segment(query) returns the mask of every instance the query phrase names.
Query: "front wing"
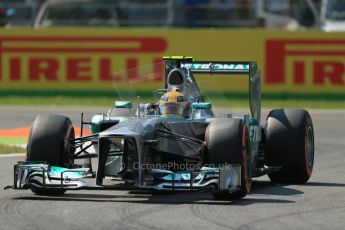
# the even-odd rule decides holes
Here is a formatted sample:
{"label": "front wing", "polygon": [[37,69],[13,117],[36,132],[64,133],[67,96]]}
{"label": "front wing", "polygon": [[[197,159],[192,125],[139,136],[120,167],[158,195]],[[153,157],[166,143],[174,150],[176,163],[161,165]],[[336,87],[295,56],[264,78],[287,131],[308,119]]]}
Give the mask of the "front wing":
{"label": "front wing", "polygon": [[231,193],[239,191],[241,184],[241,166],[229,164],[218,168],[210,168],[204,167],[197,171],[184,171],[174,172],[166,170],[156,169],[151,169],[145,177],[146,179],[140,184],[137,182],[130,183],[126,182],[122,182],[114,184],[104,185],[98,185],[88,182],[90,177],[87,175],[90,169],[84,168],[69,169],[49,165],[45,163],[35,162],[18,162],[14,167],[14,185],[5,187],[5,189],[11,188],[16,189],[27,189],[31,188],[49,190],[55,190],[59,189],[64,190],[78,190],[82,189],[89,190],[147,190],[170,191],[217,191],[221,192],[227,191]]}

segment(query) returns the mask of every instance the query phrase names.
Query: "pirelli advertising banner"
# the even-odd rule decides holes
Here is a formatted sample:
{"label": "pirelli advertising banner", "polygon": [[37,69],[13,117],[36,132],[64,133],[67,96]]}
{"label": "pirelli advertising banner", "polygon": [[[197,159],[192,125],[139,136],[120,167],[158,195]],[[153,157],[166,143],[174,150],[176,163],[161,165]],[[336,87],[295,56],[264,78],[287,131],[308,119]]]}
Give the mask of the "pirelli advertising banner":
{"label": "pirelli advertising banner", "polygon": [[[194,56],[195,60],[206,61],[257,61],[259,68],[262,72],[263,93],[279,94],[283,93],[300,95],[345,95],[345,33],[327,33],[315,31],[290,32],[284,31],[250,30],[198,29],[65,29],[41,30],[21,29],[2,29],[0,33],[0,89],[2,93],[41,92],[86,92],[90,94],[100,92],[113,92],[122,93],[139,91],[144,92],[150,92],[163,86],[162,80],[164,72],[161,60],[161,56],[178,55]],[[248,89],[248,82],[243,80],[243,76],[200,76],[199,81],[200,88],[219,93],[246,93]]]}

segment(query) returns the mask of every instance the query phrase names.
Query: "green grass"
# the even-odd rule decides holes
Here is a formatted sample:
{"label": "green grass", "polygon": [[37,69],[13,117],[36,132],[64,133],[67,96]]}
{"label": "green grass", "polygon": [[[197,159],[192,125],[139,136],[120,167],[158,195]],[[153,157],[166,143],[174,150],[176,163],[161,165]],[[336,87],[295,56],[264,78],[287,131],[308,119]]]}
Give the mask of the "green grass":
{"label": "green grass", "polygon": [[268,100],[262,102],[262,107],[269,108],[278,108],[282,107],[289,108],[301,108],[322,109],[327,108],[332,109],[345,109],[345,100],[343,101],[337,101],[317,100],[292,100],[272,101]]}
{"label": "green grass", "polygon": [[[261,103],[262,104],[262,108],[294,108],[317,109],[345,109],[345,99],[343,102],[342,100],[338,101],[318,100],[292,100],[288,99],[278,100],[267,100],[263,99]],[[248,100],[244,100],[237,99],[233,100],[220,100],[212,101],[215,108],[218,107],[223,107],[227,104],[231,109],[231,107],[236,108],[248,108],[249,106]]]}
{"label": "green grass", "polygon": [[0,143],[0,154],[13,153],[24,153],[26,152],[25,148],[19,146],[13,145],[7,145]]}
{"label": "green grass", "polygon": [[[32,106],[84,106],[88,107],[92,106],[107,107],[111,106],[116,98],[108,96],[89,97],[85,96],[47,96],[49,97],[41,96],[0,96],[0,105]],[[345,109],[345,99],[321,99],[307,98],[299,99],[279,98],[275,99],[262,97],[262,107],[267,108],[276,108],[285,107],[290,108],[294,107],[303,108],[314,108],[318,109],[322,108],[339,109]],[[230,97],[229,95],[228,99],[218,99],[210,98],[210,99],[215,107],[225,107],[223,106],[248,108],[248,100],[244,98]],[[142,102],[156,101],[158,100],[146,97],[141,97]],[[128,97],[127,100],[131,100],[135,106],[137,98],[135,97]]]}
{"label": "green grass", "polygon": [[12,145],[17,144],[26,144],[27,142],[27,138],[25,137],[0,137],[0,144],[8,144]]}
{"label": "green grass", "polygon": [[[154,90],[121,91],[121,94],[114,91],[104,90],[62,90],[58,91],[40,90],[4,90],[0,90],[0,105],[47,106],[91,106],[108,107],[112,105],[115,100],[131,100],[135,106],[138,95],[142,102],[147,102],[158,101],[160,94],[154,92]],[[345,109],[345,93],[320,93],[266,92],[262,91],[262,107],[271,108],[283,107],[320,108]],[[225,92],[206,90],[201,93],[217,107],[222,107],[227,106],[248,108],[248,92]]]}

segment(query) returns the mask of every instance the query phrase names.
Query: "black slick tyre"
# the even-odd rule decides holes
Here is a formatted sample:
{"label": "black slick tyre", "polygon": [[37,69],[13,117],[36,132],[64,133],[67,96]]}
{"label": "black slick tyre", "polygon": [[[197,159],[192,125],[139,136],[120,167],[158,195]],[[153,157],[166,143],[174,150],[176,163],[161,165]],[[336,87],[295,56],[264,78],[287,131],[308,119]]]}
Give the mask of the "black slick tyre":
{"label": "black slick tyre", "polygon": [[230,200],[234,200],[239,199],[245,196],[249,193],[251,186],[251,174],[248,167],[249,161],[248,150],[249,152],[248,134],[248,130],[244,122],[239,119],[216,119],[210,123],[206,131],[206,136],[207,162],[214,165],[231,164],[237,164],[241,165],[241,186],[239,191],[233,193],[223,192],[214,192],[213,195],[215,199]]}
{"label": "black slick tyre", "polygon": [[[46,162],[50,165],[64,167],[68,168],[72,166],[74,162],[73,155],[75,151],[74,144],[71,143],[75,136],[74,129],[69,118],[59,115],[38,115],[34,121],[31,128],[27,148],[27,161],[38,162]],[[56,189],[50,189],[30,188],[34,193],[42,195],[52,195],[63,194],[66,190]]]}
{"label": "black slick tyre", "polygon": [[271,181],[275,183],[304,183],[308,181],[312,173],[314,161],[314,133],[312,120],[308,112],[304,110],[280,109],[270,111],[267,120],[267,125],[265,131],[265,152],[266,164],[270,166],[281,166],[282,170],[268,174]]}

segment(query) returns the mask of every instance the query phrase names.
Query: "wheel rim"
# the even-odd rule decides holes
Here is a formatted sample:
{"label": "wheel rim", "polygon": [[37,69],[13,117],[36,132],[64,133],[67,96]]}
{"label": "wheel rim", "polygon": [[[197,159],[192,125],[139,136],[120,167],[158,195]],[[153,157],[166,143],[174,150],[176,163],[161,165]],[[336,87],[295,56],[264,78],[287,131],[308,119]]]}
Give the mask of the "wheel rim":
{"label": "wheel rim", "polygon": [[75,140],[75,135],[74,128],[70,125],[69,129],[66,135],[64,142],[64,151],[63,153],[64,157],[62,164],[64,164],[64,166],[68,168],[72,166],[74,164],[74,160],[75,146],[73,142],[74,138]]}
{"label": "wheel rim", "polygon": [[313,166],[314,156],[314,145],[313,130],[311,126],[308,126],[307,128],[306,137],[306,141],[307,153],[306,151],[307,161],[308,167],[312,167]]}

